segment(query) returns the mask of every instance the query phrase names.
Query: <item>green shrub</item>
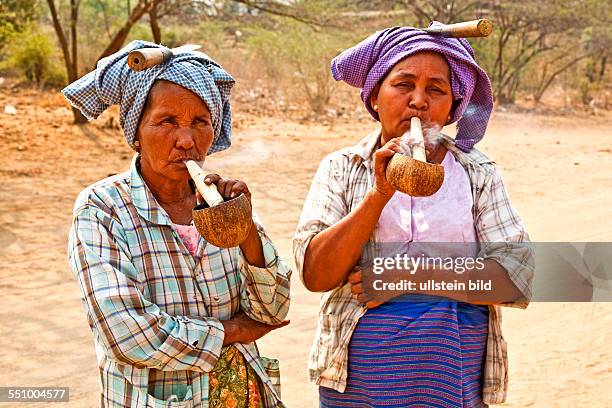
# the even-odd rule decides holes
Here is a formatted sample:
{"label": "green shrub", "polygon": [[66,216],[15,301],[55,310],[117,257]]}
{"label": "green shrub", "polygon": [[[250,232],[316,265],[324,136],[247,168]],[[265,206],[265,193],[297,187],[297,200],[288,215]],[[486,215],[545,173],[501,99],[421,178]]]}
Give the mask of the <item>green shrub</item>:
{"label": "green shrub", "polygon": [[57,58],[57,49],[56,44],[52,41],[53,37],[42,32],[35,28],[31,27],[20,33],[13,33],[10,37],[4,50],[5,60],[0,64],[0,68],[14,71],[23,77],[27,82],[36,84],[37,86],[50,85],[62,85],[66,83],[65,73]]}
{"label": "green shrub", "polygon": [[331,76],[330,65],[330,60],[345,48],[353,44],[355,40],[344,33],[334,30],[317,31],[303,24],[297,23],[289,23],[280,29],[274,30],[259,28],[251,30],[246,41],[246,45],[259,59],[263,60],[266,70],[266,75],[277,83],[284,82],[289,92],[294,89],[299,89],[313,111],[318,114],[322,113],[329,103],[336,83]]}

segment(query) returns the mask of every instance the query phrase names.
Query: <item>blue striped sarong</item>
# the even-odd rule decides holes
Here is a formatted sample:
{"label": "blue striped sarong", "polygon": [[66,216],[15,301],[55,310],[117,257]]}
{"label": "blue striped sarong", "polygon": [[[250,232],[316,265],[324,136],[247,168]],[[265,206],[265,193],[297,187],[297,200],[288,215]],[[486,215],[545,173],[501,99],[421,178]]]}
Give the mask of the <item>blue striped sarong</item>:
{"label": "blue striped sarong", "polygon": [[342,393],[323,387],[319,387],[320,407],[486,407],[481,400],[482,380],[482,369],[485,355],[488,326],[488,307],[450,301],[442,298],[409,295],[410,302],[403,297],[369,310],[360,320],[353,334],[349,347],[348,377],[346,391]]}

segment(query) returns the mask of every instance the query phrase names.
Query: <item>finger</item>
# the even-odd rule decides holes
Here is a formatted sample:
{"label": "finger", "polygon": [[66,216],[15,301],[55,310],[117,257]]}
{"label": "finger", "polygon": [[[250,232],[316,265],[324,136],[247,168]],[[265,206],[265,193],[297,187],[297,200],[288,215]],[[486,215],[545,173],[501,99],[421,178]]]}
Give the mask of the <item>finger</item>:
{"label": "finger", "polygon": [[208,174],[205,178],[205,183],[209,185],[212,184],[217,184],[218,182],[221,178],[218,174],[214,174],[214,173],[212,174]]}
{"label": "finger", "polygon": [[370,301],[366,303],[366,307],[369,309],[372,309],[377,307],[383,304],[385,302],[382,302]]}
{"label": "finger", "polygon": [[392,138],[386,143],[381,147],[383,148],[387,148],[390,146],[395,145],[399,145],[400,141],[400,138]]}
{"label": "finger", "polygon": [[384,159],[391,157],[396,153],[399,152],[399,145],[394,151],[390,148],[384,148],[380,149],[374,153],[374,158],[375,162],[379,162]]}
{"label": "finger", "polygon": [[356,283],[358,284],[351,285],[351,292],[355,295],[359,295],[363,293],[362,284],[360,283]]}
{"label": "finger", "polygon": [[348,281],[352,284],[356,284],[362,282],[361,271],[354,271],[356,272],[351,272],[348,277]]}
{"label": "finger", "polygon": [[278,324],[271,325],[269,324],[263,324],[262,322],[262,327],[265,331],[266,333],[270,333],[269,332],[286,326],[290,324],[290,320],[286,320]]}
{"label": "finger", "polygon": [[277,329],[283,327],[284,327],[290,324],[290,320],[284,320],[284,321],[277,325],[275,325],[275,329]]}
{"label": "finger", "polygon": [[247,186],[246,183],[242,182],[243,181],[238,181],[232,186],[231,190],[231,194],[230,197],[233,198],[237,196],[242,193],[246,195],[248,195],[249,191]]}
{"label": "finger", "polygon": [[236,181],[237,180],[227,179],[221,179],[223,180],[219,183],[222,183],[222,190],[220,190],[224,198],[230,198],[231,196],[232,189]]}

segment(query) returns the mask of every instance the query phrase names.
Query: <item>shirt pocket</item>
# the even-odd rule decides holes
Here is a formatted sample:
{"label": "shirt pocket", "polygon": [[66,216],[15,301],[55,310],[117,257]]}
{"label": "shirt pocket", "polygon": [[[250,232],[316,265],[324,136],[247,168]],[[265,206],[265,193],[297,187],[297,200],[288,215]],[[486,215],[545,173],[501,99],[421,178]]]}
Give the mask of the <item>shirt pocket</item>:
{"label": "shirt pocket", "polygon": [[192,398],[192,392],[191,387],[189,387],[186,394],[185,399],[181,401],[174,395],[165,400],[158,399],[149,394],[146,395],[146,408],[194,408],[194,402]]}

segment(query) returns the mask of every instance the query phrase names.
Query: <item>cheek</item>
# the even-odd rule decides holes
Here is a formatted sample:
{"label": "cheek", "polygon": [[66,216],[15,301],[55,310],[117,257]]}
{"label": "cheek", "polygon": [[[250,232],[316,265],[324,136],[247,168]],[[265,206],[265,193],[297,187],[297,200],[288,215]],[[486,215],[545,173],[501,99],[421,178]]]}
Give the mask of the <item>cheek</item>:
{"label": "cheek", "polygon": [[432,115],[432,119],[433,119],[442,123],[440,124],[444,124],[451,113],[452,106],[453,102],[452,97],[448,96],[439,97],[438,100],[433,103]]}
{"label": "cheek", "polygon": [[173,144],[172,140],[171,129],[167,129],[162,127],[146,127],[141,133],[139,138],[141,145],[141,154],[144,156],[148,156],[159,159],[163,157],[162,153],[171,150]]}
{"label": "cheek", "polygon": [[407,97],[406,93],[392,87],[385,87],[387,88],[380,92],[378,100],[379,104],[379,110],[384,114],[388,114],[393,116],[397,116],[397,113],[401,111],[406,108],[407,104]]}
{"label": "cheek", "polygon": [[207,152],[211,148],[214,137],[214,130],[211,126],[201,129],[196,129],[196,135],[195,139],[198,150]]}

